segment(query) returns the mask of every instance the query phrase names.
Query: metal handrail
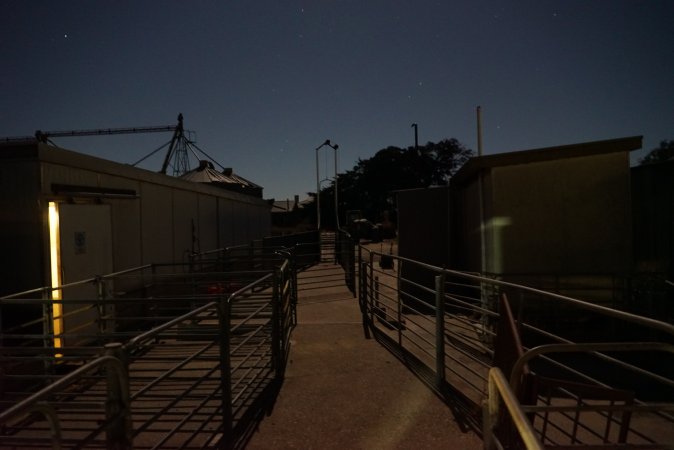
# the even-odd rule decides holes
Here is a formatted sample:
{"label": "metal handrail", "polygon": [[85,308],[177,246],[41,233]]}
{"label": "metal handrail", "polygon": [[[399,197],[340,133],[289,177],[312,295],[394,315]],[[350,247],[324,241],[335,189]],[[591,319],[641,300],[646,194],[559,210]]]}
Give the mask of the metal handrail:
{"label": "metal handrail", "polygon": [[[117,277],[164,265],[159,263],[153,263],[126,269],[119,271],[96,276],[57,286],[44,286],[24,291],[14,293],[0,297],[0,301],[7,299],[11,299],[33,294],[42,294],[46,292],[65,289],[68,288],[97,282],[103,280]],[[242,244],[238,245],[213,249],[193,254],[195,256],[203,256],[230,252],[236,250],[248,249],[251,244]],[[303,244],[295,244],[287,249],[289,249]],[[165,265],[175,265],[175,263],[166,263]],[[184,265],[187,263],[178,263],[178,265]]]}
{"label": "metal handrail", "polygon": [[[447,269],[403,257],[393,255],[394,259],[404,262],[409,262],[421,268],[424,268],[435,272],[462,277],[480,283],[487,283],[503,287],[514,288],[526,292],[565,302],[586,310],[603,314],[615,318],[621,319],[649,327],[666,333],[674,337],[674,325],[664,322],[623,311],[610,308],[559,294],[541,290],[534,288],[491,278],[475,275],[471,273]],[[385,254],[365,248],[364,248],[362,250],[371,254],[381,256]]]}
{"label": "metal handrail", "polygon": [[[604,352],[608,351],[617,352],[650,351],[660,351],[674,354],[674,345],[660,342],[612,342],[608,343],[562,343],[541,345],[528,350],[517,360],[513,366],[510,378],[510,384],[513,389],[516,389],[525,367],[529,361],[538,356],[550,353],[568,353],[587,352],[602,355],[600,352]],[[674,387],[674,381],[640,369],[640,373],[669,386]]]}
{"label": "metal handrail", "polygon": [[[490,369],[497,364],[519,383],[524,366],[540,349],[527,355],[511,373],[511,369],[519,355],[496,343],[498,325],[501,315],[495,301],[499,296],[515,292],[515,302],[520,301],[515,320],[526,337],[524,344],[532,347],[550,342],[559,342],[544,348],[548,350],[585,351],[589,357],[600,358],[601,364],[614,365],[656,386],[668,389],[674,388],[674,378],[628,357],[613,352],[631,350],[643,352],[666,351],[668,356],[674,353],[674,346],[655,341],[669,342],[674,334],[674,325],[634,314],[609,308],[575,298],[476,274],[447,269],[359,246],[359,296],[366,337],[371,332],[403,361],[434,390],[443,396],[455,395],[457,401],[451,403],[465,415],[466,423],[480,430],[480,417],[474,413],[485,399]],[[567,329],[551,315],[532,322],[524,318],[542,312],[552,314],[558,309],[567,313],[564,317],[586,317],[599,323],[627,329],[646,343],[574,344],[578,340],[575,327]],[[543,351],[541,365],[533,367],[545,374],[548,369],[560,371],[575,380],[580,379],[605,391],[616,390],[613,385],[622,385],[619,381],[586,369],[583,360],[574,365]],[[597,410],[604,417],[610,417],[609,410],[624,411],[638,410],[666,423],[674,423],[671,404],[656,404],[644,398],[635,398],[635,405],[602,408],[591,405],[581,411]],[[665,436],[645,437],[637,420],[630,426],[627,420],[628,432],[635,441],[652,442]],[[526,416],[540,410],[546,413],[558,413],[566,408],[519,405]],[[388,269],[374,265],[383,256],[392,257],[396,264]],[[594,439],[597,435],[580,422],[584,438]],[[543,426],[539,440],[548,439]],[[514,380],[511,390],[516,391],[520,386]],[[637,388],[638,396],[650,394]],[[560,421],[559,416],[555,415],[552,424]],[[610,335],[604,339],[609,341],[614,338]]]}
{"label": "metal handrail", "polygon": [[212,308],[217,305],[217,302],[210,302],[183,315],[173,319],[149,330],[148,331],[136,336],[123,345],[125,350],[129,350],[137,347],[144,342],[153,339],[163,332],[178,324],[197,316],[202,313]]}
{"label": "metal handrail", "polygon": [[[54,448],[59,448],[62,439],[68,440],[75,429],[88,430],[88,442],[107,429],[106,439],[133,439],[132,434],[142,433],[147,427],[144,421],[133,433],[121,432],[122,420],[129,421],[130,408],[115,406],[114,398],[112,404],[113,410],[106,409],[106,422],[91,420],[91,424],[72,427],[72,421],[66,420],[60,424],[55,408],[61,408],[58,404],[51,405],[53,395],[62,393],[64,389],[72,391],[72,395],[78,395],[69,385],[83,381],[85,389],[92,377],[90,371],[109,361],[140,364],[139,372],[129,372],[118,376],[133,376],[136,389],[142,379],[144,389],[156,389],[157,379],[143,380],[142,364],[163,358],[161,347],[175,342],[181,348],[189,348],[190,342],[198,342],[202,336],[210,342],[184,357],[180,355],[175,363],[167,361],[171,372],[200,358],[208,362],[210,369],[197,383],[216,375],[218,390],[203,400],[203,406],[214,399],[222,402],[218,418],[210,416],[220,422],[222,443],[232,439],[233,424],[240,420],[241,409],[251,407],[264,390],[273,388],[284,373],[288,355],[290,332],[296,323],[296,286],[295,247],[299,246],[261,249],[264,255],[255,247],[254,251],[236,258],[235,263],[267,258],[272,264],[263,261],[264,270],[171,273],[152,280],[153,285],[159,280],[168,281],[167,286],[156,285],[160,290],[149,294],[157,304],[168,302],[167,311],[176,310],[170,302],[189,302],[190,311],[177,309],[182,316],[176,317],[167,312],[150,317],[148,323],[156,325],[152,329],[131,334],[125,331],[110,335],[113,339],[125,339],[116,348],[118,354],[95,357],[90,351],[82,355],[75,341],[66,348],[52,349],[48,347],[50,337],[47,330],[43,332],[45,347],[31,347],[54,352],[50,358],[36,358],[49,369],[62,362],[64,367],[72,361],[78,364],[83,360],[87,363],[63,376],[49,373],[43,376],[37,374],[30,379],[53,381],[53,383],[13,405],[2,413],[3,420],[11,420],[11,424],[22,417],[16,415],[34,411],[46,415],[52,429],[50,440]],[[42,293],[41,299],[21,299],[17,297],[94,282],[99,283],[118,275],[125,275],[162,265],[153,264],[71,283],[54,288],[49,287],[13,294],[5,301],[9,303],[40,304],[62,303],[85,304],[96,302],[114,307],[118,300],[122,304],[135,301],[129,298],[105,298],[106,293],[83,300],[52,300]],[[201,281],[219,284],[223,273],[247,284],[232,293],[212,288]],[[27,439],[45,440],[44,429],[33,437],[29,434],[33,427],[28,422],[15,430],[21,433],[15,442]],[[172,289],[174,278],[181,283],[187,283],[189,295],[165,296],[161,290]],[[101,328],[77,335],[106,340],[105,331]],[[262,320],[243,333],[236,331],[252,318]],[[213,356],[203,352],[216,350],[220,358],[215,366],[210,366]],[[149,390],[147,395],[141,398],[135,393],[133,401],[148,402]],[[83,407],[104,405],[84,400]],[[158,410],[155,414],[172,414],[162,406]],[[50,417],[43,407],[51,408],[54,413]],[[169,380],[173,375],[160,375],[161,379]],[[206,414],[217,414],[208,408],[204,406]],[[195,280],[199,285],[199,291],[193,291]],[[190,417],[205,413],[192,412]],[[121,384],[108,378],[109,383]],[[101,347],[91,346],[93,352]],[[206,325],[192,327],[199,322]],[[42,404],[43,400],[49,400],[50,404]],[[184,417],[180,423],[191,419]],[[26,353],[18,346],[19,353]],[[149,276],[157,276],[154,270]],[[96,359],[88,361],[93,355]],[[13,339],[21,336],[14,334]]]}
{"label": "metal handrail", "polygon": [[0,413],[0,425],[6,424],[11,418],[27,412],[35,405],[44,400],[50,395],[80,379],[83,375],[102,366],[107,366],[112,368],[120,379],[124,376],[125,372],[124,363],[117,358],[109,355],[104,355],[90,361],[81,367],[78,368],[58,379],[46,387],[8,408]]}
{"label": "metal handrail", "polygon": [[527,450],[544,450],[543,446],[537,437],[534,428],[522,409],[519,402],[507,380],[503,373],[499,368],[494,367],[490,369],[488,377],[488,396],[485,403],[483,422],[483,434],[484,450],[491,450],[496,448],[499,442],[494,433],[494,428],[499,420],[501,410],[500,406],[502,402],[514,424],[519,436],[524,444]]}
{"label": "metal handrail", "polygon": [[49,286],[45,286],[0,297],[0,301],[7,299],[11,299],[27,295],[39,293],[42,294],[49,291],[61,290],[67,288],[87,284],[94,283],[98,281],[116,277],[143,270],[153,268],[154,264],[145,265],[127,269],[120,271],[98,276],[72,282],[53,287]]}

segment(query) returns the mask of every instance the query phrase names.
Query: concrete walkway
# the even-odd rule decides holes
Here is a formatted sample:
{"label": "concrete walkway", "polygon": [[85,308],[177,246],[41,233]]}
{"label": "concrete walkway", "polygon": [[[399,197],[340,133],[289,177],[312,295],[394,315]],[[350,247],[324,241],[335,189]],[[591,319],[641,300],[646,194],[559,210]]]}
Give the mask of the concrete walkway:
{"label": "concrete walkway", "polygon": [[[321,288],[309,289],[309,283],[300,281],[298,312],[298,325],[292,335],[292,346],[285,380],[271,415],[264,418],[247,445],[247,449],[480,449],[483,442],[473,433],[463,433],[457,425],[449,408],[439,399],[399,361],[373,339],[365,340],[357,301],[341,282],[321,283]],[[305,280],[319,273],[343,280],[343,272],[338,266],[322,264],[302,274]]]}

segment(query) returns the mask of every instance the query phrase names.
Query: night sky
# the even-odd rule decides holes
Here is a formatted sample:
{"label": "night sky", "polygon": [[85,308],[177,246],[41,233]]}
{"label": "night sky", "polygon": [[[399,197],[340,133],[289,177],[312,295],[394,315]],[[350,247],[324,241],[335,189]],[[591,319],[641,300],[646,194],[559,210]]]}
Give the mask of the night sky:
{"label": "night sky", "polygon": [[[0,136],[32,135],[37,130],[62,130],[175,124],[178,112],[184,113],[186,128],[196,131],[196,144],[223,165],[264,187],[264,198],[286,199],[315,190],[315,148],[328,138],[339,145],[339,170],[343,172],[386,146],[406,147],[415,144],[412,123],[418,123],[420,143],[454,137],[476,151],[476,105],[482,105],[485,154],[637,135],[643,135],[647,151],[674,134],[674,1],[577,0],[465,1],[276,0],[259,1],[3,1],[0,32],[1,80]],[[171,139],[169,133],[113,137],[55,139],[60,146],[118,162],[133,163]],[[321,171],[333,172],[331,153],[321,151]],[[159,171],[163,154],[141,166]]]}

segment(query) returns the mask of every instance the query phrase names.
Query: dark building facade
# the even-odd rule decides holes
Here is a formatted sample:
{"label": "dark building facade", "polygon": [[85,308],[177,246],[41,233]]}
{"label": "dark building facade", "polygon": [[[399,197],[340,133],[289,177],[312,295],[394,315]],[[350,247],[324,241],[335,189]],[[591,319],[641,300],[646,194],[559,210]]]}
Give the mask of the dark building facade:
{"label": "dark building facade", "polygon": [[[641,147],[641,137],[625,138],[498,154],[472,158],[452,178],[449,186],[398,193],[399,235],[400,255],[436,265],[536,285],[553,283],[557,286],[611,284],[612,277],[628,275],[633,269],[632,210],[629,153]],[[597,293],[593,301],[614,303],[616,298],[601,298],[612,294]]]}

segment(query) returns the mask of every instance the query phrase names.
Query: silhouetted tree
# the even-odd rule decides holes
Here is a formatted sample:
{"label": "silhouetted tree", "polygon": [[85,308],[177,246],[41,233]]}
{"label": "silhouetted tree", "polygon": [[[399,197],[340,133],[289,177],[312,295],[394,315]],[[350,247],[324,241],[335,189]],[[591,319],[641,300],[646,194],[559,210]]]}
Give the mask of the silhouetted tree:
{"label": "silhouetted tree", "polygon": [[643,158],[639,161],[641,165],[653,163],[669,161],[670,160],[674,160],[674,141],[662,140],[659,147],[652,150]]}
{"label": "silhouetted tree", "polygon": [[[455,139],[446,139],[437,143],[429,142],[423,146],[404,149],[391,146],[378,151],[374,156],[368,159],[360,159],[353,169],[339,176],[338,185],[340,202],[340,217],[344,217],[346,210],[361,210],[366,217],[378,221],[384,211],[392,211],[394,207],[393,191],[448,184],[450,178],[472,154],[471,150],[465,147]],[[324,193],[330,192],[330,196],[326,195],[327,202],[334,193],[334,187],[330,186],[322,190],[321,205],[323,205]],[[325,212],[326,216],[334,220],[334,206],[331,213]],[[322,211],[322,221],[324,216]]]}

